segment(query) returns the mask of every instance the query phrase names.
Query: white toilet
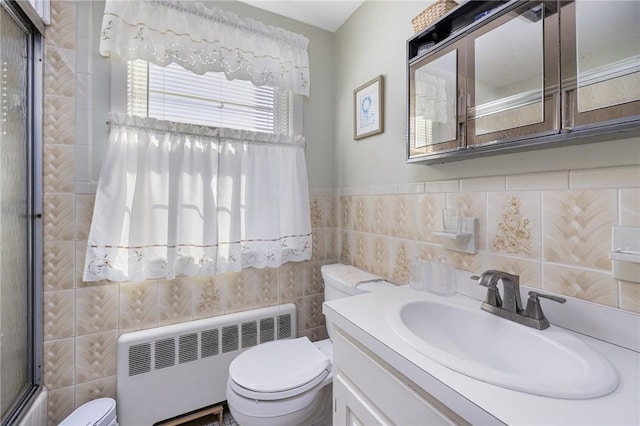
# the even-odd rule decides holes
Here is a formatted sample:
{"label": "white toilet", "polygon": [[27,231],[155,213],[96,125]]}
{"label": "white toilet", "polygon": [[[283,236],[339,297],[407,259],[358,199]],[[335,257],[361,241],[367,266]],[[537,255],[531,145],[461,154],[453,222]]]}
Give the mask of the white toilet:
{"label": "white toilet", "polygon": [[110,398],[99,398],[86,403],[79,407],[61,422],[58,426],[118,426],[116,415],[116,403],[114,399]]}
{"label": "white toilet", "polygon": [[[326,326],[330,339],[312,343],[307,337],[269,342],[249,349],[236,357],[230,364],[226,391],[227,403],[234,419],[242,426],[263,425],[329,425],[332,421],[332,369],[333,347],[331,341],[333,334],[332,325],[328,320]],[[377,276],[347,265],[335,264],[322,266],[321,270],[324,283],[325,301],[365,293],[394,285]]]}

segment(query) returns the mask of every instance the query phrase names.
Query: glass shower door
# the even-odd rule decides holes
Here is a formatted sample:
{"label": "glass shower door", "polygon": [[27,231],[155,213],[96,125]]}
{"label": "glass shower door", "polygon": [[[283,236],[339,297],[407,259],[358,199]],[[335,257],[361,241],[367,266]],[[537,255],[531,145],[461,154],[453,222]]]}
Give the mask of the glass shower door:
{"label": "glass shower door", "polygon": [[31,217],[29,148],[29,63],[28,59],[30,35],[16,21],[8,10],[0,5],[0,222],[0,412],[3,423],[17,399],[30,385],[30,316],[29,302]]}

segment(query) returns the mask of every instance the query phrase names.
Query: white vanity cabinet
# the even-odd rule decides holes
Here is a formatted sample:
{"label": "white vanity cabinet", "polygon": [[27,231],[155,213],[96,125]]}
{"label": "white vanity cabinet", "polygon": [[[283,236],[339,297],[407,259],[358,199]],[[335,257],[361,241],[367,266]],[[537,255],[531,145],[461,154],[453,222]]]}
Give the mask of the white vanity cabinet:
{"label": "white vanity cabinet", "polygon": [[461,417],[396,370],[341,329],[336,327],[334,341],[334,380],[333,385],[334,407],[333,422],[334,426],[354,425],[444,425],[469,424]]}

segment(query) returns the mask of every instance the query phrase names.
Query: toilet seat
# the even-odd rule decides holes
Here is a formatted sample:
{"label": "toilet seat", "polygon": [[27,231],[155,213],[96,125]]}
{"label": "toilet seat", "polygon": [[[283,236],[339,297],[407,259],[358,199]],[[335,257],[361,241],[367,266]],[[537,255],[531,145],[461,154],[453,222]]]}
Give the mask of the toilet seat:
{"label": "toilet seat", "polygon": [[102,426],[117,425],[116,420],[116,402],[111,398],[100,398],[86,403],[78,408],[61,422],[58,426],[76,426],[80,425],[97,426]]}
{"label": "toilet seat", "polygon": [[262,400],[275,400],[293,397],[314,388],[325,381],[331,372],[331,360],[323,353],[306,337],[296,339],[275,341],[259,345],[244,352],[234,359],[229,368],[229,385],[235,392],[247,398]]}

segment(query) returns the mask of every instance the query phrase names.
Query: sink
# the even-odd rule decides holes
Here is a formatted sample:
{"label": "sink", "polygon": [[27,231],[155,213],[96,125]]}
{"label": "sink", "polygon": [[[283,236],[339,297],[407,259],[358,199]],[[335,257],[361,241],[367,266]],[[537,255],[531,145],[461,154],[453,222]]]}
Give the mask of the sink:
{"label": "sink", "polygon": [[587,399],[606,395],[617,388],[619,379],[615,368],[602,356],[581,340],[560,328],[553,326],[545,330],[537,330],[498,317],[480,309],[480,303],[457,297],[453,301],[435,300],[417,300],[400,303],[389,308],[387,318],[393,330],[415,350],[434,361],[469,377],[506,388],[543,396],[570,399]]}

